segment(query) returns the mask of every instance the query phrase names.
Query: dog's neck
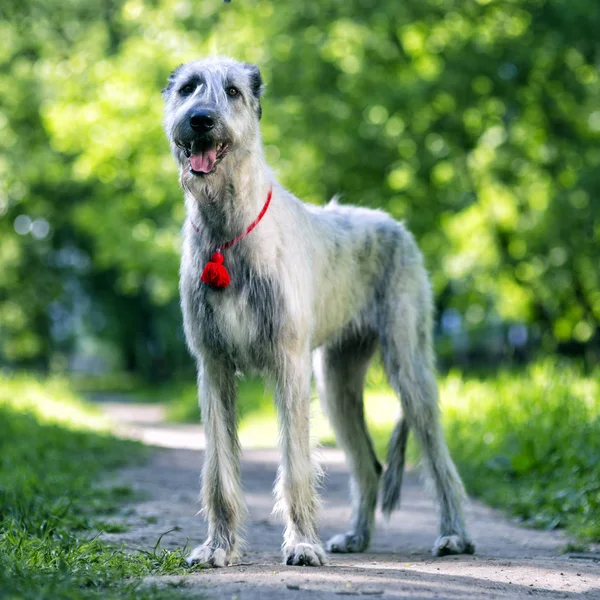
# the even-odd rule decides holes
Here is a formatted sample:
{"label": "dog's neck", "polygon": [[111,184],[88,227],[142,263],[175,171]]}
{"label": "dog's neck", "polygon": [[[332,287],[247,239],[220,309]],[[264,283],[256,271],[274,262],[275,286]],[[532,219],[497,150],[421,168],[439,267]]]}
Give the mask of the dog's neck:
{"label": "dog's neck", "polygon": [[269,169],[265,161],[261,146],[257,144],[253,150],[240,156],[233,155],[225,159],[216,172],[204,178],[200,178],[188,173],[182,173],[182,186],[184,190],[187,215],[206,243],[216,245],[223,244],[238,236],[255,220],[265,203],[272,179]]}

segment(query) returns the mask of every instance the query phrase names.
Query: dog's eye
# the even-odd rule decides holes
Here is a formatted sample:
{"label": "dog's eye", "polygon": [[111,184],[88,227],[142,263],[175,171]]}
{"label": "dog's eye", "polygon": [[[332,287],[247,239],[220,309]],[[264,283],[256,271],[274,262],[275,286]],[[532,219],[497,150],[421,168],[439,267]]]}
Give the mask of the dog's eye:
{"label": "dog's eye", "polygon": [[193,93],[195,89],[195,84],[190,83],[183,86],[180,90],[180,94],[185,96],[189,95]]}
{"label": "dog's eye", "polygon": [[227,93],[230,97],[234,97],[238,95],[239,94],[239,90],[235,87],[233,86],[231,86],[227,88]]}

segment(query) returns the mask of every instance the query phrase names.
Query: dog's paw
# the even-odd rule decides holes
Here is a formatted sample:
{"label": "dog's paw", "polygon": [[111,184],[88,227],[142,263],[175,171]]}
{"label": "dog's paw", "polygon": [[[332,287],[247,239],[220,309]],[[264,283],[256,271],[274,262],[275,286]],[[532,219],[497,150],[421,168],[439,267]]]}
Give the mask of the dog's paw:
{"label": "dog's paw", "polygon": [[231,561],[231,556],[223,548],[213,548],[206,544],[204,544],[193,549],[189,556],[185,559],[189,566],[196,565],[204,565],[218,568],[228,566]]}
{"label": "dog's paw", "polygon": [[367,548],[369,541],[367,537],[353,532],[347,532],[349,533],[340,534],[333,536],[326,544],[327,551],[333,553],[349,553],[362,552]]}
{"label": "dog's paw", "polygon": [[470,540],[463,536],[455,534],[453,535],[440,536],[436,541],[432,550],[433,556],[441,557],[442,556],[457,554],[473,554],[475,551],[475,546]]}
{"label": "dog's paw", "polygon": [[306,566],[320,566],[325,565],[327,561],[324,550],[320,544],[303,543],[299,543],[293,546],[286,546],[284,549],[284,560],[287,565]]}

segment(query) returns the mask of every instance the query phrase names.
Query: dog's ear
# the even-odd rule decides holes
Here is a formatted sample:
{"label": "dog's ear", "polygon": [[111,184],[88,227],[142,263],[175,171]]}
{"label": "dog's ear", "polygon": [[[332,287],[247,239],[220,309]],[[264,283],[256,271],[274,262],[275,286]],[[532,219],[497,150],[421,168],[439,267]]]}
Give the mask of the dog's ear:
{"label": "dog's ear", "polygon": [[166,97],[172,89],[177,76],[179,72],[180,72],[184,65],[182,64],[173,70],[169,76],[168,80],[167,85],[162,91],[162,96]]}
{"label": "dog's ear", "polygon": [[245,68],[249,71],[250,87],[253,94],[257,100],[258,104],[257,113],[260,121],[262,114],[262,109],[260,101],[260,97],[264,91],[264,83],[261,75],[260,70],[257,66],[249,63],[244,63]]}
{"label": "dog's ear", "polygon": [[244,63],[245,68],[248,70],[250,78],[250,83],[251,89],[255,97],[259,99],[262,94],[264,90],[264,85],[260,70],[257,66],[249,63]]}

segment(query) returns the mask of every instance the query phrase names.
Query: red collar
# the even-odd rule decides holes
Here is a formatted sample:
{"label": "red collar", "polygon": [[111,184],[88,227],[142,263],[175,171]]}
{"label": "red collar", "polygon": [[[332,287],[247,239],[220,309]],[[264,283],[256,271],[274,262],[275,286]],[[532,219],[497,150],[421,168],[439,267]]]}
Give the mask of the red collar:
{"label": "red collar", "polygon": [[[232,240],[220,245],[216,246],[217,251],[229,248],[231,247],[250,233],[259,223],[262,219],[266,213],[270,204],[272,197],[272,186],[271,186],[268,193],[266,201],[261,211],[257,217],[248,227],[245,231]],[[191,219],[190,221],[196,233],[200,233],[199,229]]]}
{"label": "red collar", "polygon": [[[230,276],[224,265],[224,257],[221,251],[230,248],[250,233],[260,222],[266,213],[270,204],[272,197],[272,185],[268,193],[266,201],[261,211],[255,220],[248,226],[246,230],[235,238],[223,244],[216,246],[216,250],[213,254],[210,261],[206,265],[200,280],[204,283],[216,289],[222,289],[228,286],[230,282]],[[192,226],[197,233],[200,233],[194,222],[190,220]]]}

